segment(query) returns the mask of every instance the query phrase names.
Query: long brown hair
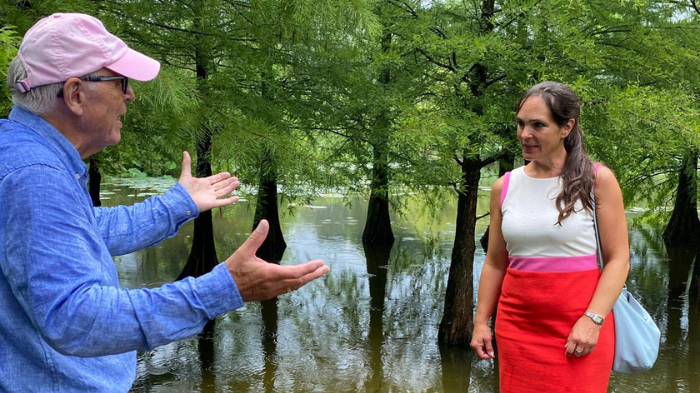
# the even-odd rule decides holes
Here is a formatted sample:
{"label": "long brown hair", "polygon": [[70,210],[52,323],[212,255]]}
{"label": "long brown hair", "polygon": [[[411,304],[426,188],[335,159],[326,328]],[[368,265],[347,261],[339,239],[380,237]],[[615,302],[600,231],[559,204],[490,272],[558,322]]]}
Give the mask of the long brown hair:
{"label": "long brown hair", "polygon": [[580,100],[570,87],[558,82],[547,81],[538,84],[527,90],[519,102],[516,113],[520,111],[523,104],[529,97],[538,96],[544,101],[556,123],[560,126],[565,126],[570,119],[575,119],[575,124],[571,131],[564,141],[564,145],[567,152],[567,157],[561,174],[562,182],[562,190],[556,198],[556,205],[559,212],[557,224],[561,225],[561,222],[575,212],[575,202],[580,200],[584,209],[592,213],[592,202],[590,195],[595,179],[592,163],[584,148],[584,138],[579,124],[580,108]]}

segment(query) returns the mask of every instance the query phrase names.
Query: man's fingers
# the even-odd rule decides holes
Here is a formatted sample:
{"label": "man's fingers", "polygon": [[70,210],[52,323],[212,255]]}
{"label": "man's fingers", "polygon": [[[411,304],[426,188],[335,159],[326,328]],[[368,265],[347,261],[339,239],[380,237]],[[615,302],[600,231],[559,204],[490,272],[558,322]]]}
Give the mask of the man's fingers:
{"label": "man's fingers", "polygon": [[267,221],[263,219],[259,223],[255,230],[251,234],[248,238],[238,249],[243,253],[244,256],[249,255],[254,255],[265,239],[268,233],[269,225]]}
{"label": "man's fingers", "polygon": [[301,279],[302,284],[299,286],[302,286],[312,281],[321,277],[330,271],[330,267],[326,265],[323,265],[310,273],[305,275]]}
{"label": "man's fingers", "polygon": [[[283,280],[285,287],[291,290],[296,290],[309,283],[310,282],[319,278],[330,271],[330,267],[326,265],[320,260],[314,260],[301,265],[291,266],[279,266],[282,268],[297,268],[301,267],[303,269],[288,269],[284,274],[294,276],[287,279]],[[314,269],[313,268],[314,266],[318,266]],[[307,271],[310,269],[314,270]]]}
{"label": "man's fingers", "polygon": [[181,172],[180,179],[182,179],[187,177],[191,177],[191,159],[189,154],[187,151],[183,151],[183,158]]}
{"label": "man's fingers", "polygon": [[323,260],[317,259],[319,260],[312,260],[302,264],[296,265],[280,265],[272,264],[268,265],[272,270],[271,274],[275,277],[274,279],[283,282],[285,285],[294,289],[298,288],[330,271],[330,267],[324,264]]}
{"label": "man's fingers", "polygon": [[223,199],[216,199],[212,208],[223,207],[230,205],[238,201],[241,198],[238,196],[234,196],[229,198]]}
{"label": "man's fingers", "polygon": [[330,270],[324,263],[322,260],[312,260],[305,263],[297,265],[279,265],[276,273],[279,279],[286,280],[296,280],[323,269],[324,267],[327,269],[320,273],[319,277]]}
{"label": "man's fingers", "polygon": [[234,191],[240,184],[241,183],[237,180],[230,180],[230,183],[224,187],[220,189],[215,191],[215,195],[217,199],[228,194]]}
{"label": "man's fingers", "polygon": [[[211,176],[205,179],[205,180],[209,182],[209,184],[214,185],[222,181],[224,181],[231,178],[231,174],[228,172],[221,172],[219,173]],[[237,180],[239,179],[235,178],[233,178]]]}

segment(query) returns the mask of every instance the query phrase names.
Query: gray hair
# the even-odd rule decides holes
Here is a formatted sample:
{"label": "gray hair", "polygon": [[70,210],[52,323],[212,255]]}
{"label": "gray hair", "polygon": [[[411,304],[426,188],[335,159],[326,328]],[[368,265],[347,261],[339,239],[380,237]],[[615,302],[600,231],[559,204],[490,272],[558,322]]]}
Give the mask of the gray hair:
{"label": "gray hair", "polygon": [[[9,65],[7,75],[7,82],[12,98],[13,104],[36,114],[43,114],[51,111],[54,107],[57,101],[57,95],[63,88],[64,82],[49,84],[36,87],[24,93],[20,91],[15,87],[15,83],[26,78],[27,76],[24,66],[17,55]],[[97,75],[97,71],[87,75]],[[93,89],[92,85],[88,84],[88,88]]]}

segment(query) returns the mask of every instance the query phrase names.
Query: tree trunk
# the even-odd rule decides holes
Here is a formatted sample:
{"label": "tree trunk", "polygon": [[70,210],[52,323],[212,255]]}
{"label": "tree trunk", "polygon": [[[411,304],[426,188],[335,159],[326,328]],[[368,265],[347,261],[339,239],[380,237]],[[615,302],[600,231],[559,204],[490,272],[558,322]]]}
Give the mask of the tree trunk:
{"label": "tree trunk", "polygon": [[265,240],[258,250],[256,255],[261,258],[269,262],[279,263],[283,255],[286,248],[286,244],[282,230],[279,215],[277,185],[277,176],[275,167],[269,151],[266,150],[261,160],[260,177],[253,227],[253,231],[262,219],[266,219],[269,224],[269,231]]}
{"label": "tree trunk", "polygon": [[389,177],[388,155],[386,149],[386,142],[373,146],[374,158],[371,185],[371,193],[368,205],[367,217],[362,238],[363,244],[381,247],[391,246],[394,241],[394,237],[391,222],[389,207],[389,187],[388,183]]}
{"label": "tree trunk", "polygon": [[[269,224],[269,231],[267,237],[256,253],[257,256],[269,262],[277,263],[281,260],[286,248],[286,244],[280,223],[278,202],[276,161],[269,147],[264,147],[262,152],[260,161],[259,182],[256,206],[253,225],[253,231],[262,219],[266,219]],[[274,81],[273,64],[267,64],[267,68],[261,73],[261,96],[272,105],[274,100],[273,92],[271,88]]]}
{"label": "tree trunk", "polygon": [[461,162],[462,180],[461,188],[458,193],[458,206],[455,237],[445,298],[444,311],[438,334],[438,343],[457,346],[469,346],[473,326],[473,260],[475,249],[475,238],[476,212],[478,197],[478,186],[480,177],[481,163],[479,159],[465,159]]}
{"label": "tree trunk", "polygon": [[89,193],[94,207],[100,207],[101,205],[100,195],[101,177],[101,173],[99,167],[99,160],[94,154],[89,160],[88,180],[89,188]]}
{"label": "tree trunk", "polygon": [[[391,222],[389,207],[389,160],[388,155],[390,124],[387,111],[383,111],[378,117],[376,123],[377,128],[373,132],[373,140],[372,144],[373,154],[373,165],[367,216],[362,238],[363,244],[381,247],[390,247],[394,241],[394,237]],[[381,44],[383,52],[388,52],[391,46],[392,36],[389,27],[385,26]],[[380,72],[379,79],[380,86],[387,86],[391,81],[391,72],[389,68],[385,68]]]}
{"label": "tree trunk", "polygon": [[[467,152],[463,152],[463,157],[460,163],[462,176],[458,191],[458,206],[455,237],[445,298],[444,312],[438,334],[438,342],[445,345],[462,346],[469,346],[473,326],[473,261],[475,250],[475,232],[479,182],[483,165],[478,156],[470,156]],[[472,97],[482,97],[488,85],[489,69],[481,63],[477,63],[472,66],[473,76],[469,78],[469,88]],[[492,19],[495,12],[495,0],[482,0],[481,7],[481,29],[484,35],[494,30]],[[483,116],[484,110],[480,103],[472,108],[476,116]],[[458,97],[464,97],[459,86],[455,85],[455,92]],[[465,100],[465,109],[470,109],[469,103]]]}
{"label": "tree trunk", "polygon": [[[200,212],[200,214],[194,221],[194,227],[192,243],[192,247],[187,261],[178,279],[179,280],[189,276],[198,277],[211,271],[219,262],[215,247],[212,213],[212,211]],[[197,177],[207,177],[212,175],[212,170],[209,158],[211,150],[211,133],[207,127],[203,136],[200,140],[197,146],[197,163],[195,172]]]}
{"label": "tree trunk", "polygon": [[[505,173],[513,170],[514,168],[515,155],[510,151],[506,152],[508,153],[498,159],[499,167],[499,178],[505,175]],[[489,230],[490,226],[489,225],[480,239],[480,243],[485,254],[488,250]]]}
{"label": "tree trunk", "polygon": [[[194,221],[194,230],[191,250],[187,261],[178,279],[184,278],[189,276],[198,277],[211,271],[219,262],[215,247],[212,214],[211,210],[201,213]],[[213,131],[207,123],[207,119],[204,114],[201,118],[201,126],[202,134],[197,141],[197,163],[194,176],[201,177],[207,177],[212,175],[211,161],[211,148]],[[204,34],[196,35],[195,56],[195,62],[196,76],[199,89],[204,97],[209,96],[207,82],[209,74],[210,60],[210,43]],[[205,31],[204,3],[198,3],[194,10],[194,25],[196,31]]]}
{"label": "tree trunk", "polygon": [[681,169],[679,175],[679,181],[674,209],[670,220],[663,234],[664,241],[667,247],[687,247],[696,249],[700,243],[700,223],[697,212],[697,169],[698,151],[690,151],[683,156]]}

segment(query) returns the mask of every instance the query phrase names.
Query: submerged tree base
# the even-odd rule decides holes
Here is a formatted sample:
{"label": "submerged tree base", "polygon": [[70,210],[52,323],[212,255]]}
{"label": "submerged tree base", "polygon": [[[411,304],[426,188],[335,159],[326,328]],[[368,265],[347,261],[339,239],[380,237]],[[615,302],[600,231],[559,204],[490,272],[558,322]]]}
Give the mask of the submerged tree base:
{"label": "submerged tree base", "polygon": [[671,218],[663,234],[664,241],[667,247],[681,247],[696,248],[700,243],[700,222],[697,211],[697,167],[698,153],[694,151],[690,151],[684,155],[680,172],[675,204]]}
{"label": "submerged tree base", "polygon": [[198,277],[212,271],[215,266],[219,263],[214,242],[212,214],[211,210],[201,213],[194,221],[194,230],[192,246],[188,259],[184,267],[177,279],[178,281],[187,277]]}
{"label": "submerged tree base", "polygon": [[378,197],[371,197],[368,204],[368,209],[367,218],[362,237],[362,241],[365,246],[381,248],[391,247],[395,240],[391,225],[388,200]]}

